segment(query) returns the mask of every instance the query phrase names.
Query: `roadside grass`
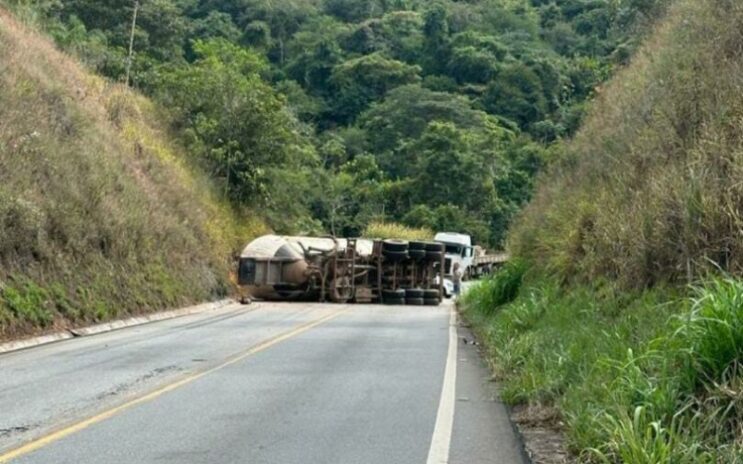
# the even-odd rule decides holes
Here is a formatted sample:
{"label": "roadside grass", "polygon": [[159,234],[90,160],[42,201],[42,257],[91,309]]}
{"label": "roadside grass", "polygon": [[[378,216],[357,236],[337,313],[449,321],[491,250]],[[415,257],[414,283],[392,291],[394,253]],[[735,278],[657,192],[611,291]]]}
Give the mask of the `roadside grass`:
{"label": "roadside grass", "polygon": [[507,268],[473,288],[463,299],[463,312],[483,341],[495,373],[503,386],[502,399],[511,404],[527,404],[557,407],[566,426],[568,445],[579,462],[626,463],[743,463],[743,282],[730,278],[712,278],[687,291],[680,292],[670,287],[628,292],[607,281],[565,288],[551,278],[527,274],[514,301],[499,303],[492,296],[513,279],[513,269]]}

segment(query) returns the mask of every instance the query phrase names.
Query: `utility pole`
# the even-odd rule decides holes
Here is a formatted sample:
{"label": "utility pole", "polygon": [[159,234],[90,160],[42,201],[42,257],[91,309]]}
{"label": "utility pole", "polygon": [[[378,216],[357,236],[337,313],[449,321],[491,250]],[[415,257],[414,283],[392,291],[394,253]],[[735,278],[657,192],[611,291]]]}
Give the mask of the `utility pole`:
{"label": "utility pole", "polygon": [[126,82],[127,88],[130,84],[131,68],[133,59],[133,55],[134,37],[136,26],[138,12],[140,5],[140,0],[134,0],[134,8],[132,18],[131,31],[130,35],[129,48],[126,69]]}

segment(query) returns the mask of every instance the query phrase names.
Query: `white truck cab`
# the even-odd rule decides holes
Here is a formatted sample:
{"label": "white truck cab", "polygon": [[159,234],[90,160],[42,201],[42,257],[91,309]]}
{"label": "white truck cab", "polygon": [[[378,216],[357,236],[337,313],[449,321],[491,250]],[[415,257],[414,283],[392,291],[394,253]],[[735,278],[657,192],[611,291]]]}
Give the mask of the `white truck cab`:
{"label": "white truck cab", "polygon": [[472,245],[472,240],[470,235],[451,232],[441,232],[436,234],[435,241],[443,243],[446,247],[445,252],[445,270],[444,274],[447,278],[451,278],[453,271],[454,264],[459,263],[459,267],[465,276],[469,275],[470,269],[474,262],[474,248]]}

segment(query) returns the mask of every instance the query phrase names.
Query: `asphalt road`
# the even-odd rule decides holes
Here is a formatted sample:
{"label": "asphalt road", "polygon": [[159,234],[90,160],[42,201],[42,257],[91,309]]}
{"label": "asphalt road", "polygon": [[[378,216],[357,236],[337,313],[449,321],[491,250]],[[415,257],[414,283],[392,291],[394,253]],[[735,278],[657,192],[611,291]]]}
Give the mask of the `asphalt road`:
{"label": "asphalt road", "polygon": [[262,303],[249,306],[234,305],[210,312],[89,337],[83,337],[0,356],[0,463],[289,463],[499,463],[525,463],[520,444],[474,347],[462,341],[471,337],[453,323],[450,305],[433,308]]}

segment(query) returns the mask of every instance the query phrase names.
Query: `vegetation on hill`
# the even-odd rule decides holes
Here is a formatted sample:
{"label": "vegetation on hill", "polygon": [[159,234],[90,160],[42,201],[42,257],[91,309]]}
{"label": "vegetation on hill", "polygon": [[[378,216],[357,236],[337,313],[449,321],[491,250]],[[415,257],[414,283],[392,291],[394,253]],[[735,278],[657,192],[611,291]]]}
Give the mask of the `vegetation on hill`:
{"label": "vegetation on hill", "polygon": [[[324,231],[339,235],[359,235],[369,223],[396,221],[409,226],[470,232],[481,243],[501,246],[510,220],[531,195],[533,180],[554,141],[572,135],[580,124],[587,100],[616,68],[626,63],[639,38],[638,30],[665,0],[633,0],[628,2],[569,0],[302,0],[142,0],[134,37],[133,84],[169,109],[170,122],[183,138],[185,147],[218,181],[234,205],[263,206],[270,224],[278,231],[299,232]],[[79,55],[91,68],[114,80],[124,79],[134,1],[62,0],[3,0],[24,17],[42,24],[64,49]]]}
{"label": "vegetation on hill", "polygon": [[539,181],[536,195],[509,233],[510,248],[521,260],[474,290],[465,300],[466,312],[487,343],[497,373],[505,385],[504,399],[513,403],[526,403],[552,411],[553,423],[565,422],[570,448],[581,462],[642,463],[743,463],[743,289],[742,278],[743,180],[743,97],[740,90],[743,67],[743,4],[733,0],[677,0],[632,63],[603,88],[577,136],[554,150],[553,163]]}
{"label": "vegetation on hill", "polygon": [[50,43],[18,23],[0,9],[0,339],[29,333],[35,330],[89,323],[132,314],[204,301],[227,293],[231,252],[247,238],[265,228],[246,211],[239,215],[221,197],[210,180],[185,164],[180,147],[168,137],[151,102],[121,86],[92,75]]}
{"label": "vegetation on hill", "polygon": [[736,275],[743,275],[743,242],[740,237],[743,223],[743,133],[739,124],[743,116],[743,99],[739,90],[743,73],[743,4],[726,0],[681,1],[628,69],[602,89],[594,110],[575,139],[569,143],[540,186],[537,195],[511,234],[514,251],[567,280],[576,278],[586,281],[602,277],[620,280],[626,287],[643,288],[663,281],[690,282],[709,271],[717,270]]}

